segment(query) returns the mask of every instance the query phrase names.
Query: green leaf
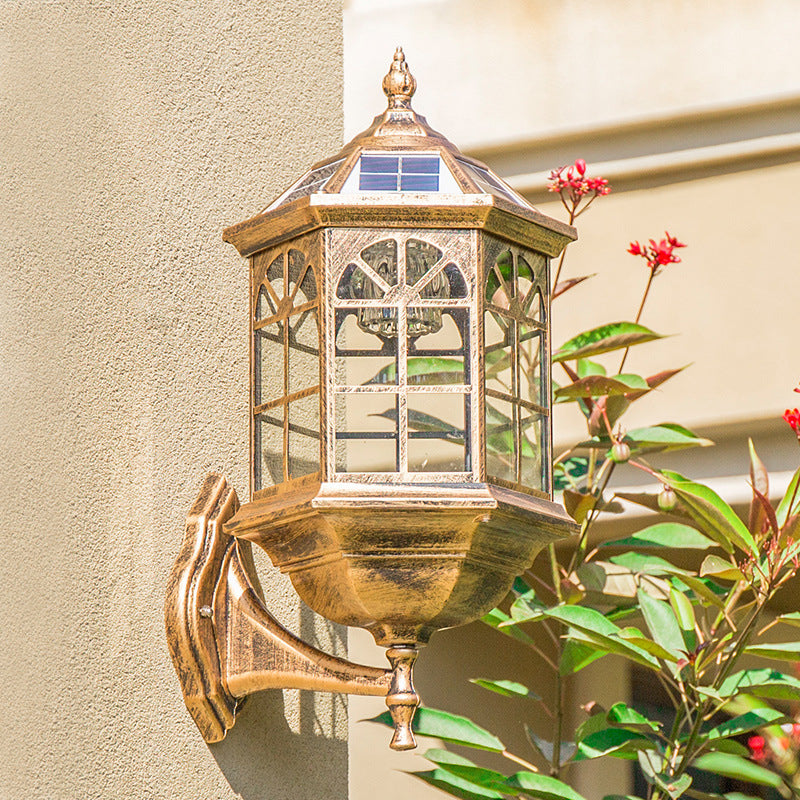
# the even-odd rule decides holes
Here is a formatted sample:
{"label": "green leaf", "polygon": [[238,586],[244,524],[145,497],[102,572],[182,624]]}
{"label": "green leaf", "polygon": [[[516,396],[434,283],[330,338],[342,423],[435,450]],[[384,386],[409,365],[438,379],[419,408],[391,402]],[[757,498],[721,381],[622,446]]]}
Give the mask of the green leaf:
{"label": "green leaf", "polygon": [[716,774],[748,782],[777,788],[782,785],[781,777],[777,774],[746,759],[727,753],[708,753],[695,760],[693,766]]}
{"label": "green leaf", "polygon": [[568,639],[563,646],[561,657],[559,664],[559,675],[564,676],[576,673],[598,659],[603,657],[604,653],[577,641]]}
{"label": "green leaf", "polygon": [[[783,527],[790,515],[790,511],[796,513],[798,509],[798,503],[800,503],[800,489],[797,487],[800,482],[800,468],[794,474],[785,493],[776,510],[776,515],[779,527]],[[790,509],[793,497],[794,499],[794,507]]]}
{"label": "green leaf", "polygon": [[638,732],[654,731],[658,731],[660,724],[649,719],[633,708],[622,702],[618,702],[611,707],[606,716],[606,720],[611,726],[624,728]]}
{"label": "green leaf", "polygon": [[637,595],[643,616],[653,639],[668,651],[676,655],[685,651],[685,645],[679,624],[673,611],[668,603],[654,599],[646,593],[640,590]]}
{"label": "green leaf", "polygon": [[673,586],[670,590],[669,602],[678,622],[683,639],[685,648],[687,652],[694,652],[697,646],[697,634],[695,628],[695,619],[694,610],[692,604],[683,592],[679,591]]}
{"label": "green leaf", "polygon": [[725,592],[721,592],[722,597],[715,592],[716,584],[707,579],[702,579],[686,574],[685,571],[676,571],[679,577],[674,580],[679,580],[695,593],[698,598],[702,598],[708,604],[714,605],[722,609],[725,607],[724,596]]}
{"label": "green leaf", "polygon": [[636,628],[630,628],[623,631],[621,635],[626,641],[644,650],[657,658],[673,663],[677,662],[679,655],[666,649],[661,645],[647,638]]}
{"label": "green leaf", "polygon": [[666,522],[653,525],[624,538],[604,542],[599,546],[604,547],[614,546],[671,548],[675,550],[696,549],[703,550],[714,546],[714,542],[710,540],[695,529],[685,524],[674,522]]}
{"label": "green leaf", "polygon": [[509,680],[492,680],[484,678],[476,678],[469,681],[483,688],[506,697],[515,697],[526,698],[532,700],[539,700],[542,698],[520,683]]}
{"label": "green leaf", "polygon": [[662,480],[673,489],[688,512],[706,535],[715,540],[728,552],[732,552],[731,543],[747,553],[757,555],[757,548],[751,534],[730,506],[726,503],[710,488],[690,481],[683,480],[682,476],[674,477],[669,471],[662,471],[661,476]]}
{"label": "green leaf", "polygon": [[526,633],[518,627],[515,621],[508,615],[499,608],[495,608],[482,617],[481,621],[496,630],[527,645],[531,645],[535,644],[534,640]]}
{"label": "green leaf", "polygon": [[425,753],[425,758],[451,774],[473,785],[486,789],[504,791],[506,776],[496,771],[477,766],[466,759],[454,759],[449,751],[431,749]]}
{"label": "green leaf", "polygon": [[515,794],[522,794],[544,800],[586,800],[583,796],[574,791],[570,786],[555,778],[535,773],[525,771],[516,773],[506,780],[506,785],[515,790]]}
{"label": "green leaf", "polygon": [[591,375],[606,375],[606,369],[602,364],[586,359],[578,359],[576,366],[576,371],[580,379]]}
{"label": "green leaf", "polygon": [[645,666],[658,669],[658,661],[649,654],[617,637],[622,630],[598,612],[593,609],[576,606],[559,606],[545,612],[547,616],[557,619],[585,635],[579,639],[590,645],[604,647],[612,652],[626,657]]}
{"label": "green leaf", "polygon": [[657,782],[667,793],[672,800],[676,800],[690,787],[692,779],[690,775],[683,774],[676,778],[671,778],[661,775],[657,776]]}
{"label": "green leaf", "polygon": [[644,379],[637,375],[628,374],[609,377],[602,375],[592,374],[560,388],[553,393],[556,401],[570,400],[582,398],[620,395],[624,395],[633,390],[643,390],[648,391],[649,387]]}
{"label": "green leaf", "polygon": [[[469,719],[465,717],[436,709],[422,707],[417,710],[412,726],[413,731],[422,736],[431,736],[447,742],[474,748],[496,752],[501,752],[506,748],[498,738]],[[389,711],[368,720],[390,726],[394,725]]]}
{"label": "green leaf", "polygon": [[719,689],[720,695],[727,698],[745,692],[759,697],[800,701],[800,680],[775,670],[767,669],[747,669],[733,674],[724,680]]}
{"label": "green leaf", "polygon": [[647,328],[636,323],[626,322],[615,322],[598,327],[580,334],[568,341],[555,352],[552,359],[556,363],[562,361],[583,358],[629,347],[664,337]]}
{"label": "green leaf", "polygon": [[778,617],[778,621],[791,625],[795,627],[800,627],[800,612],[792,612],[783,614]]}
{"label": "green leaf", "polygon": [[662,423],[658,425],[630,430],[623,439],[635,449],[640,451],[647,450],[658,450],[664,452],[699,446],[705,447],[714,444],[710,440],[699,437],[687,428],[673,423]]}
{"label": "green leaf", "polygon": [[441,768],[430,771],[411,773],[421,780],[449,794],[462,800],[503,800],[506,795],[493,790],[481,787],[460,778]]}
{"label": "green leaf", "polygon": [[740,735],[751,730],[773,724],[780,724],[786,720],[786,715],[772,708],[758,708],[737,716],[714,727],[705,734],[708,741]]}
{"label": "green leaf", "polygon": [[653,742],[639,733],[619,727],[610,727],[591,733],[580,741],[577,746],[577,751],[571,760],[575,762],[597,758],[607,755],[620,758],[635,759],[637,750],[654,748]]}
{"label": "green leaf", "polygon": [[666,574],[683,574],[686,570],[681,570],[664,559],[654,555],[633,552],[630,552],[608,558],[611,563],[624,567],[632,572],[646,574],[650,576],[658,576]]}
{"label": "green leaf", "polygon": [[780,643],[757,645],[751,645],[745,648],[744,653],[772,659],[783,660],[794,662],[800,661],[800,642],[789,642],[785,643]]}
{"label": "green leaf", "polygon": [[[409,385],[463,384],[464,380],[464,364],[462,359],[442,357],[411,357],[407,359],[408,381]],[[366,383],[368,384],[395,384],[397,380],[396,364],[392,363],[382,369]]]}
{"label": "green leaf", "polygon": [[728,561],[715,555],[707,555],[701,565],[700,572],[700,576],[706,576],[711,575],[724,580],[739,581],[744,580],[744,576],[739,569],[734,566]]}

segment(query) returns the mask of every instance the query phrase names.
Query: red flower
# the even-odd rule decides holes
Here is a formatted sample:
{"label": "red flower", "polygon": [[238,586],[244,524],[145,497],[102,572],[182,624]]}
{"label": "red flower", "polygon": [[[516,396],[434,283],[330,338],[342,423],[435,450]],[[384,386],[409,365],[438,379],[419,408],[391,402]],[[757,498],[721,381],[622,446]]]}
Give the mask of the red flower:
{"label": "red flower", "polygon": [[787,409],[783,415],[783,418],[792,429],[800,440],[800,410],[796,408],[794,409]]}
{"label": "red flower", "polygon": [[681,259],[673,251],[687,246],[665,231],[665,237],[657,242],[653,239],[649,240],[648,244],[643,246],[637,241],[631,242],[627,252],[635,256],[643,257],[654,274],[658,273],[663,266],[672,263],[679,263]]}
{"label": "red flower", "polygon": [[551,171],[548,181],[548,191],[560,193],[562,202],[570,212],[571,222],[577,215],[577,210],[584,198],[588,198],[589,203],[597,197],[609,194],[610,188],[608,181],[604,178],[592,178],[586,177],[587,166],[584,159],[579,158],[571,165],[566,165]]}
{"label": "red flower", "polygon": [[747,743],[748,747],[750,750],[752,759],[757,762],[762,762],[767,761],[765,749],[766,743],[763,737],[759,735],[755,735],[748,738]]}

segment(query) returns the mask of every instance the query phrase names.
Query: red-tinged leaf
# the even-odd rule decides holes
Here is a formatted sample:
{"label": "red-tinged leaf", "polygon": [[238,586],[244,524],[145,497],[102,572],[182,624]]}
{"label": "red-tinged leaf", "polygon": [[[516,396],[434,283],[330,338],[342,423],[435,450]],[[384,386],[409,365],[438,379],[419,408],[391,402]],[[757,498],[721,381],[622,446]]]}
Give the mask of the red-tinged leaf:
{"label": "red-tinged leaf", "polygon": [[619,375],[612,377],[594,374],[584,377],[566,386],[560,387],[554,394],[556,401],[563,401],[581,398],[592,398],[605,396],[626,395],[633,389],[641,389],[641,385],[645,385],[644,392],[649,391],[643,378],[635,375]]}
{"label": "red-tinged leaf", "polygon": [[763,496],[768,497],[769,491],[768,474],[765,466],[755,451],[752,439],[748,439],[750,459],[750,482],[753,489],[753,498],[750,505],[748,527],[752,534],[757,537],[762,531],[766,516],[764,507],[755,493],[757,489]]}
{"label": "red-tinged leaf", "polygon": [[564,281],[560,281],[554,288],[551,296],[551,300],[555,300],[555,299],[581,283],[590,278],[595,276],[598,273],[594,273],[589,275],[568,279]]}
{"label": "red-tinged leaf", "polygon": [[553,354],[552,359],[555,363],[587,357],[626,348],[658,339],[663,338],[663,336],[639,324],[630,322],[615,322],[598,327],[575,336],[564,344]]}
{"label": "red-tinged leaf", "polygon": [[768,499],[754,486],[753,491],[755,498],[759,503],[771,529],[776,533],[778,532],[778,524],[774,508]]}
{"label": "red-tinged leaf", "polygon": [[644,396],[650,391],[656,388],[687,368],[685,366],[677,369],[666,370],[651,376],[644,378],[649,388],[629,393],[625,396],[631,401],[637,400]]}

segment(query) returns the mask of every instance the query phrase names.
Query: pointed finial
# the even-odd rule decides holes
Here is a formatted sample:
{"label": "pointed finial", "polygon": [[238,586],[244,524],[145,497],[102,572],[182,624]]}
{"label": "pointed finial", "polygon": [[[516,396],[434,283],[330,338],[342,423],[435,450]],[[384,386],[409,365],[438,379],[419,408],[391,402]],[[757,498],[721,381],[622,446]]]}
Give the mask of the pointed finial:
{"label": "pointed finial", "polygon": [[397,47],[388,74],[384,77],[382,85],[389,102],[389,109],[410,109],[410,101],[416,89],[416,80],[410,72],[406,63],[402,47]]}

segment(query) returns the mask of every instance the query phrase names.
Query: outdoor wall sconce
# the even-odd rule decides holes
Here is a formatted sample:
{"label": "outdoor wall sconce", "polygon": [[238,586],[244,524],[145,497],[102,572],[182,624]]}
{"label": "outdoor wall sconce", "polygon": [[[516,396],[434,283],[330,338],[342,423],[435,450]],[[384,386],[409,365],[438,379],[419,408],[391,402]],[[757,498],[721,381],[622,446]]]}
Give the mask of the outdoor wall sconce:
{"label": "outdoor wall sconce", "polygon": [[[574,524],[552,500],[549,351],[549,259],[576,237],[572,227],[544,216],[481,163],[465,156],[410,108],[416,85],[399,48],[383,84],[389,108],[338,154],[320,162],[258,215],[225,230],[223,237],[251,262],[251,501],[240,507],[235,492],[221,476],[209,474],[189,515],[184,540],[170,580],[165,612],[169,645],[188,708],[207,742],[223,739],[245,695],[267,688],[295,688],[384,696],[395,723],[392,749],[415,747],[410,727],[418,701],[410,675],[418,650],[436,630],[475,621],[500,602],[543,545],[574,532]],[[337,623],[366,628],[387,651],[390,670],[357,665],[315,650],[279,625],[264,606],[250,551],[251,542],[263,548],[311,609]]]}

